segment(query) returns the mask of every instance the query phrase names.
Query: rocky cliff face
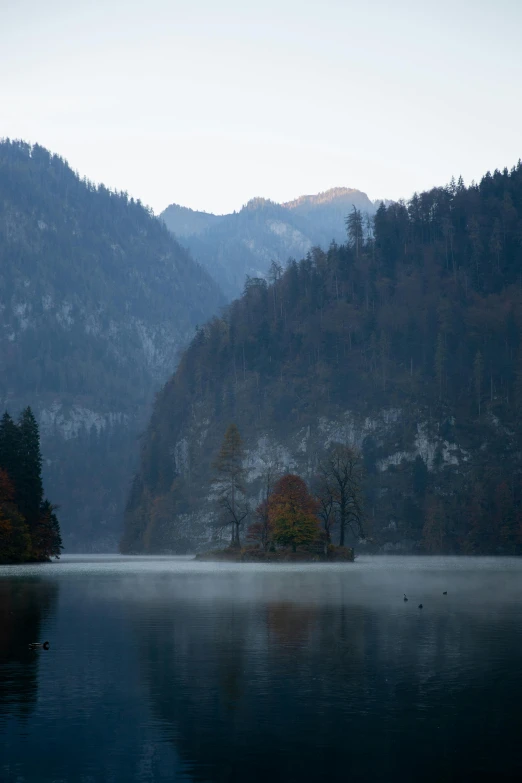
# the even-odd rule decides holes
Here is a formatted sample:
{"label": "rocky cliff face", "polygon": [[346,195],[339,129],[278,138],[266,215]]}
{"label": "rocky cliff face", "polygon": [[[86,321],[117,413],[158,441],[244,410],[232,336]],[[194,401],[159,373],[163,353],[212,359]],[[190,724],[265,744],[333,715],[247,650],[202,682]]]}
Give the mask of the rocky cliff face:
{"label": "rocky cliff face", "polygon": [[[290,472],[303,476],[311,485],[316,473],[318,462],[333,442],[355,445],[361,452],[366,466],[371,471],[366,483],[370,494],[365,525],[373,541],[362,545],[383,552],[418,552],[423,524],[412,525],[410,520],[404,518],[403,491],[410,492],[415,468],[421,460],[429,480],[436,482],[467,469],[472,454],[462,443],[458,428],[442,434],[439,427],[429,420],[430,410],[389,408],[374,411],[370,416],[359,410],[346,410],[331,418],[322,415],[315,423],[304,427],[282,426],[269,426],[265,429],[243,423],[242,433],[245,440],[246,491],[253,509],[262,501],[267,468],[279,474]],[[200,419],[200,412],[188,423],[171,449],[171,470],[176,476],[177,488],[188,484],[197,502],[180,514],[173,499],[162,498],[157,505],[157,517],[147,517],[145,541],[151,551],[189,552],[229,543],[230,531],[220,528],[214,495],[208,480],[211,473],[211,459],[219,449],[219,439],[209,426],[209,418]],[[498,436],[494,422],[490,422],[492,436]]]}
{"label": "rocky cliff face", "polygon": [[218,282],[231,299],[242,292],[246,277],[265,277],[272,261],[284,264],[290,258],[301,258],[314,246],[327,247],[332,241],[343,242],[346,236],[345,219],[354,206],[367,215],[373,215],[378,205],[359,190],[346,188],[336,188],[311,196],[303,196],[291,202],[279,204],[260,198],[253,199],[237,213],[220,216],[194,211],[172,204],[160,216],[171,230]]}
{"label": "rocky cliff face", "polygon": [[115,550],[121,531],[122,506],[134,465],[138,435],[144,424],[152,396],[174,367],[179,352],[193,336],[195,325],[205,321],[223,301],[220,291],[208,275],[141,204],[80,179],[63,160],[40,147],[2,141],[0,149],[0,406],[15,413],[29,403],[40,419],[46,488],[53,500],[61,505],[60,515],[66,550]]}

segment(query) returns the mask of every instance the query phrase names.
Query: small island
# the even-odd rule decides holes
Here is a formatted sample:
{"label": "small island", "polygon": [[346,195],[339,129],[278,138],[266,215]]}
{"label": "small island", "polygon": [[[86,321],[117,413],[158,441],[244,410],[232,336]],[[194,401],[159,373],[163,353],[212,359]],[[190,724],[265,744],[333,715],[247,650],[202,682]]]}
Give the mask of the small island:
{"label": "small island", "polygon": [[355,558],[354,549],[350,547],[335,547],[330,545],[326,551],[315,551],[311,549],[299,549],[295,552],[288,548],[265,550],[258,546],[246,546],[239,549],[230,547],[196,554],[195,559],[199,561],[210,562],[257,563],[320,563],[353,562]]}
{"label": "small island", "polygon": [[[232,423],[226,431],[222,445],[214,464],[213,488],[219,512],[219,526],[221,530],[231,527],[230,546],[196,554],[197,561],[248,563],[300,563],[304,562],[317,563],[354,562],[354,549],[345,545],[345,537],[349,528],[363,539],[363,507],[361,493],[361,467],[359,455],[353,447],[336,444],[332,446],[318,467],[312,492],[301,476],[291,473],[277,476],[271,472],[266,475],[262,498],[252,515],[244,487],[244,458],[242,442],[237,426]],[[253,515],[253,520],[246,530],[246,543],[241,543],[241,530]],[[339,542],[336,547],[331,538],[334,527],[339,530]]]}

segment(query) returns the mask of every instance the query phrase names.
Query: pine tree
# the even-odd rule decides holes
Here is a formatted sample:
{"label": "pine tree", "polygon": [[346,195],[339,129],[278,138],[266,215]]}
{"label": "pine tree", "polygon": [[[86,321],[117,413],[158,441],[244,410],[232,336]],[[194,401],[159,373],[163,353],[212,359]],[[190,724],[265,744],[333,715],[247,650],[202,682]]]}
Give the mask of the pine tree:
{"label": "pine tree", "polygon": [[3,415],[0,424],[0,468],[4,469],[13,485],[15,493],[17,492],[17,485],[19,478],[19,470],[20,434],[17,426],[7,411]]}
{"label": "pine tree", "polygon": [[23,562],[30,558],[31,542],[27,525],[14,503],[14,487],[5,469],[0,469],[0,562],[7,563]]}
{"label": "pine tree", "polygon": [[38,425],[30,407],[27,407],[22,413],[19,419],[19,478],[20,484],[17,488],[17,499],[18,505],[30,528],[38,521],[43,498],[42,469],[42,460],[40,450],[40,441]]}
{"label": "pine tree", "polygon": [[63,549],[58,520],[55,513],[57,506],[52,505],[47,499],[41,505],[40,513],[37,521],[31,531],[33,553],[37,555],[37,559],[42,560],[46,560],[52,557],[58,558],[62,549]]}
{"label": "pine tree", "polygon": [[59,556],[62,546],[59,523],[55,513],[56,507],[47,500],[43,501],[43,489],[41,471],[42,463],[38,425],[30,408],[25,408],[16,425],[7,411],[0,420],[0,562],[45,561]]}
{"label": "pine tree", "polygon": [[361,252],[363,243],[363,222],[361,212],[353,206],[352,211],[346,219],[346,225],[349,243],[354,250],[356,258],[358,258]]}

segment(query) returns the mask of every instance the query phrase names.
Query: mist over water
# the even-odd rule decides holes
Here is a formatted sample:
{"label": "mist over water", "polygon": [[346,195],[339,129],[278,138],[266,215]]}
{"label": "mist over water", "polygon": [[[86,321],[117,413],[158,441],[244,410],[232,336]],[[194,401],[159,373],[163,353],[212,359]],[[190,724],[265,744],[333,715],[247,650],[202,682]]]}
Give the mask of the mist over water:
{"label": "mist over water", "polygon": [[[518,559],[361,557],[348,566],[199,564],[187,558],[74,557],[48,566],[3,567],[0,571],[0,780],[5,781],[217,781],[416,780],[513,779],[522,769],[518,710],[522,699],[522,562]],[[51,641],[49,652],[28,652],[28,641]]]}

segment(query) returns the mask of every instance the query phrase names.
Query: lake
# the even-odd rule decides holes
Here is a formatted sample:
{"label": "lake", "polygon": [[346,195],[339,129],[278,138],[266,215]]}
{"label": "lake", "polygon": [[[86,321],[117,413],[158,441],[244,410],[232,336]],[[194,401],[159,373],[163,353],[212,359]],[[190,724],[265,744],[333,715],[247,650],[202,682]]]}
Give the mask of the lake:
{"label": "lake", "polygon": [[[255,782],[260,781],[414,781],[515,780],[522,771],[522,560],[502,558],[359,557],[353,565],[245,565],[200,563],[177,557],[66,556],[51,565],[0,567],[0,780],[4,783],[81,783],[147,781]],[[29,651],[28,642],[50,640],[49,651]]]}

